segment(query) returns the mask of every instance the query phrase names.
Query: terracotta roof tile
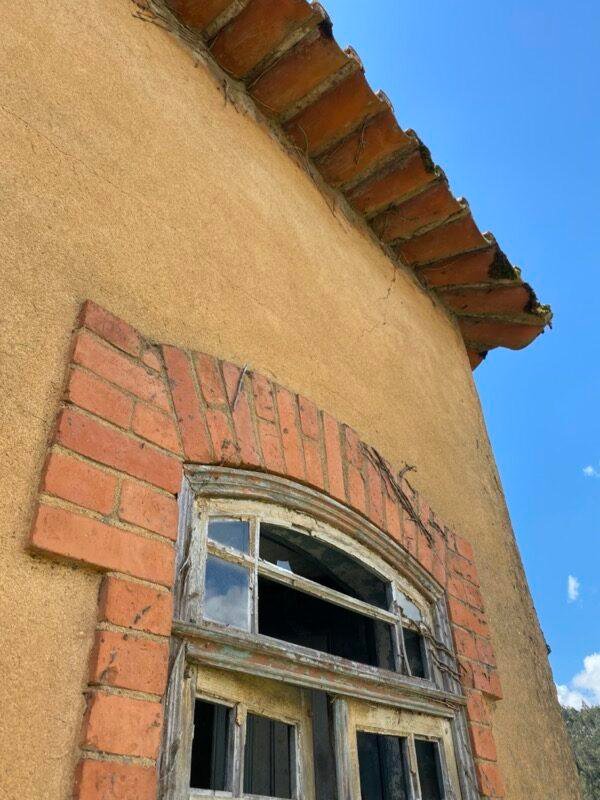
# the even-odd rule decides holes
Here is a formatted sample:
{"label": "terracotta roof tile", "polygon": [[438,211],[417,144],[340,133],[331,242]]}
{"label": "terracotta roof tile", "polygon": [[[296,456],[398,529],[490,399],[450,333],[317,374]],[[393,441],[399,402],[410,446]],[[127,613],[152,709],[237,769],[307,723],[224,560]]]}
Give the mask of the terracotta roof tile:
{"label": "terracotta roof tile", "polygon": [[414,270],[423,284],[434,292],[456,316],[473,369],[480,363],[489,349],[501,346],[518,349],[534,340],[552,320],[549,307],[540,306],[534,293],[489,234],[483,235],[473,220],[466,203],[452,196],[443,172],[433,164],[428,150],[411,130],[402,131],[385,96],[370,89],[358,57],[351,51],[342,51],[333,38],[330,21],[321,5],[303,0],[165,0],[196,39],[199,46],[204,45],[220,67],[235,78],[244,80],[249,95],[295,148],[311,159],[326,183],[341,192],[393,255]]}

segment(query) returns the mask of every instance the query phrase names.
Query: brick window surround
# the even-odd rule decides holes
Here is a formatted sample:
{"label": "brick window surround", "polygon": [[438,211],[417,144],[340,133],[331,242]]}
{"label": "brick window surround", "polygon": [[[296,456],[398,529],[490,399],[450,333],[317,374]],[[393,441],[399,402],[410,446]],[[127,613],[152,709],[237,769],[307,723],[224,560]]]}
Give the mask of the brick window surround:
{"label": "brick window surround", "polygon": [[156,764],[162,737],[164,695],[167,683],[179,493],[184,463],[223,465],[263,471],[306,484],[359,512],[408,552],[445,589],[461,681],[467,700],[467,717],[481,798],[504,797],[491,724],[490,704],[501,698],[501,688],[470,543],[445,525],[399,473],[351,429],[305,399],[261,375],[209,355],[147,341],[135,329],[89,300],[83,304],[74,333],[64,394],[48,449],[30,539],[31,550],[104,572],[98,606],[98,624],[90,661],[89,682],[74,789],[74,800],[155,800],[157,791]]}

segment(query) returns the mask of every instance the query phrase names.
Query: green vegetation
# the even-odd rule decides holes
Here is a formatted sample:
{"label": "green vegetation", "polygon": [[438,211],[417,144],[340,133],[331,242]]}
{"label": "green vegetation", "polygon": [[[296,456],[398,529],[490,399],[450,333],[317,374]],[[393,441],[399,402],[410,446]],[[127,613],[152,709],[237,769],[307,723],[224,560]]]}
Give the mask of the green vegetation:
{"label": "green vegetation", "polygon": [[571,737],[582,786],[582,800],[600,800],[600,706],[586,707],[579,711],[572,709],[562,709],[567,728]]}

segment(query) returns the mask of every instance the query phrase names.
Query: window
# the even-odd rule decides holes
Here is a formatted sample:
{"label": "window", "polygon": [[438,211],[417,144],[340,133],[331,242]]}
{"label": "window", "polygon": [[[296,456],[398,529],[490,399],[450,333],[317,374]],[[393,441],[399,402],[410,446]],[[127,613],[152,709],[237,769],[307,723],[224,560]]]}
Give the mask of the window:
{"label": "window", "polygon": [[190,472],[182,497],[182,532],[177,570],[175,635],[167,707],[166,735],[161,758],[161,796],[167,800],[190,800],[197,797],[276,798],[322,800],[476,800],[460,690],[455,677],[444,599],[435,585],[402,550],[358,516],[313,491],[281,479],[224,468],[198,468]]}

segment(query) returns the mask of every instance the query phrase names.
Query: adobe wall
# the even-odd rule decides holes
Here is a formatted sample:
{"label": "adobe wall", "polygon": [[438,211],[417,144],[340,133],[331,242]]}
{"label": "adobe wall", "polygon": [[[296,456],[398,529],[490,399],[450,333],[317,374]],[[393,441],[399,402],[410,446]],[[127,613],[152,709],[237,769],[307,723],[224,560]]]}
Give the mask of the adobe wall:
{"label": "adobe wall", "polygon": [[63,800],[70,796],[97,605],[99,575],[32,557],[25,551],[39,475],[61,392],[71,332],[80,303],[89,296],[157,341],[208,352],[258,370],[307,397],[350,426],[394,464],[416,464],[413,482],[440,516],[473,543],[505,696],[494,709],[494,729],[509,800],[577,797],[576,778],[553,692],[544,643],[531,605],[462,341],[453,323],[407,272],[396,271],[368,237],[354,227],[261,127],[226,101],[219,85],[164,30],[134,17],[135,5],[125,0],[79,3],[49,0],[19,6],[1,1],[3,49],[0,53],[0,161],[3,178],[0,219],[3,421],[0,490],[3,648],[0,705],[3,709],[1,794],[9,798]]}

